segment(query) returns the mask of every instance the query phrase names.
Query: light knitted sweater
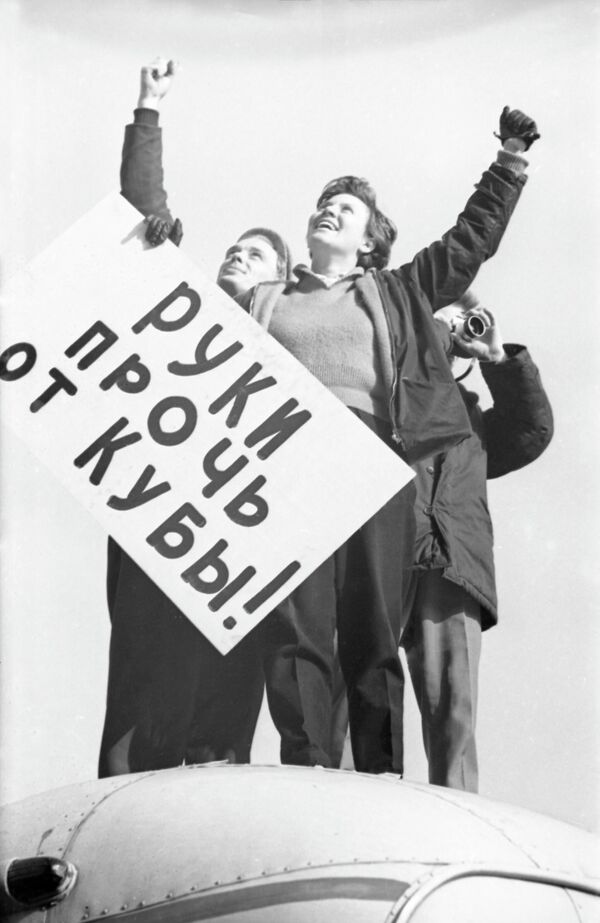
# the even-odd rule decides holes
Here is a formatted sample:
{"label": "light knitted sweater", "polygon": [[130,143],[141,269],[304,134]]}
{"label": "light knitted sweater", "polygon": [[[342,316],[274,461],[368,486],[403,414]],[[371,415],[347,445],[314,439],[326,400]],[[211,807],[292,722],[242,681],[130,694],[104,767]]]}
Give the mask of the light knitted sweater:
{"label": "light knitted sweater", "polygon": [[364,274],[359,267],[334,282],[323,279],[303,265],[294,269],[299,282],[284,291],[277,300],[268,327],[269,333],[345,404],[368,412],[382,419],[388,419],[388,406],[392,375],[392,365],[389,333],[384,314],[363,300],[355,284],[356,278]]}

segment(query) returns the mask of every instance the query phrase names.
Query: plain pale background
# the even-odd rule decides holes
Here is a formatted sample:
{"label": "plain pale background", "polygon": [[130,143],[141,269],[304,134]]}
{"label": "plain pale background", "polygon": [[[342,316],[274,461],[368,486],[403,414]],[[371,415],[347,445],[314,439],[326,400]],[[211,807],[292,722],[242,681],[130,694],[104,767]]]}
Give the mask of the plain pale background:
{"label": "plain pale background", "polygon": [[[304,223],[324,182],[345,172],[368,176],[400,230],[392,262],[398,265],[449,227],[498,147],[492,135],[502,105],[521,108],[537,119],[543,138],[530,152],[530,180],[498,255],[481,272],[474,290],[498,315],[506,341],[527,343],[541,370],[556,413],[556,438],[539,462],[490,486],[490,502],[495,525],[501,624],[484,636],[479,715],[481,794],[529,807],[598,830],[600,823],[598,560],[596,471],[597,355],[596,339],[598,220],[598,4],[587,0],[535,2],[528,0],[244,0],[233,2],[38,0],[0,0],[3,112],[0,146],[3,155],[0,244],[3,277],[8,277],[117,185],[122,133],[137,100],[139,67],[159,53],[179,58],[184,66],[163,108],[166,178],[170,204],[184,224],[183,249],[214,276],[224,250],[248,225],[272,225],[289,239],[296,259],[304,258]],[[12,435],[2,431],[2,801],[95,776],[105,691],[109,629],[104,594],[104,534]],[[426,773],[414,701],[407,695],[406,778],[424,780]],[[254,750],[255,760],[276,761],[277,741],[265,715]]]}

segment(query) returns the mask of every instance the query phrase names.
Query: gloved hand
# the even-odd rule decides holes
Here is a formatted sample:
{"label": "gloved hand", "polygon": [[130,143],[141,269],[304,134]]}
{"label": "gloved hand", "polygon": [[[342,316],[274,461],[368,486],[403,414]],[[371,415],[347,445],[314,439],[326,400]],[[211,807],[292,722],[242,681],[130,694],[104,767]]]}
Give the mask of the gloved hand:
{"label": "gloved hand", "polygon": [[179,246],[183,236],[182,224],[179,218],[175,219],[172,227],[168,236],[171,241],[176,245],[174,246]]}
{"label": "gloved hand", "polygon": [[499,125],[499,133],[494,132],[495,137],[499,138],[503,144],[510,139],[517,139],[522,142],[524,150],[528,150],[535,141],[540,138],[535,121],[519,110],[512,110],[507,106],[505,106],[500,116]]}
{"label": "gloved hand", "polygon": [[146,240],[153,246],[157,246],[161,244],[168,238],[178,247],[183,236],[182,225],[180,220],[176,218],[172,226],[169,221],[156,216],[151,215],[146,219],[147,225],[145,236]]}

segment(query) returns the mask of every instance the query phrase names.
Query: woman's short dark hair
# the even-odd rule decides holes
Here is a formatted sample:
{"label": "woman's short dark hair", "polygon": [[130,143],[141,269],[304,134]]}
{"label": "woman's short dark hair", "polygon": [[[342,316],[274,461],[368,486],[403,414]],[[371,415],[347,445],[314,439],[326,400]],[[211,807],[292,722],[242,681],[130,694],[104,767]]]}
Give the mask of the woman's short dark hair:
{"label": "woman's short dark hair", "polygon": [[326,184],[319,197],[317,204],[318,209],[334,196],[340,194],[350,194],[361,200],[369,209],[370,216],[367,228],[367,232],[374,242],[373,250],[365,254],[361,254],[358,260],[358,265],[366,269],[372,268],[379,269],[385,268],[389,260],[392,246],[397,236],[397,230],[395,224],[377,208],[375,191],[366,179],[354,176],[348,175],[333,180]]}

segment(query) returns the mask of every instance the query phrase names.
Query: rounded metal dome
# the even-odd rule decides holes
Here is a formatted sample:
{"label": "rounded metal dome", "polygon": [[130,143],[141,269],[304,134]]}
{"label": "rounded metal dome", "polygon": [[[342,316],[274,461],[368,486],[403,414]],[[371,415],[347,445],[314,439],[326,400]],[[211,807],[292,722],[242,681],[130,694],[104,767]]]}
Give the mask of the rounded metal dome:
{"label": "rounded metal dome", "polygon": [[[385,892],[393,903],[395,881],[398,893],[429,867],[452,863],[480,864],[590,876],[598,875],[600,853],[597,838],[577,828],[525,810],[439,787],[407,783],[394,778],[315,768],[240,766],[229,765],[190,767],[118,777],[76,785],[5,806],[0,813],[0,859],[42,854],[72,862],[78,877],[72,892],[47,918],[76,923],[179,901],[183,896],[265,881],[280,882],[291,876],[317,882],[345,875],[345,880],[374,882],[373,893]],[[35,920],[40,911],[26,915],[28,920]]]}

